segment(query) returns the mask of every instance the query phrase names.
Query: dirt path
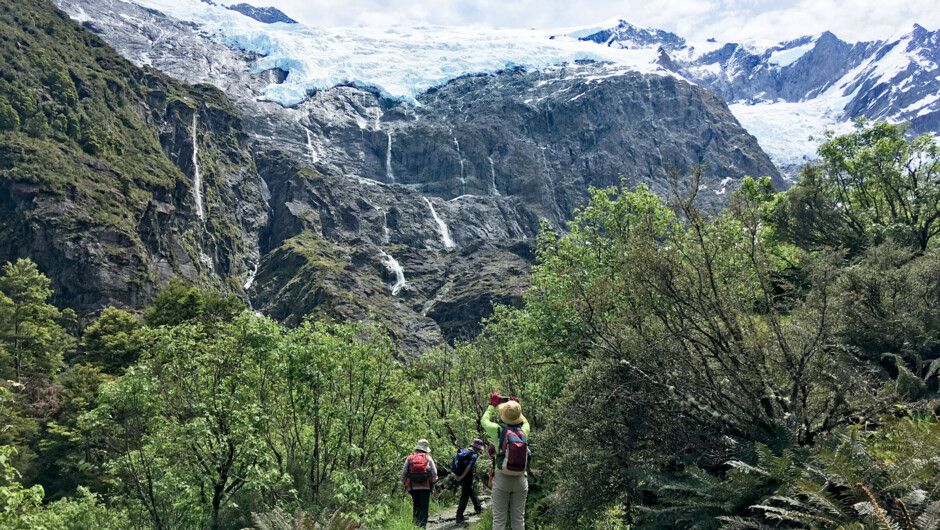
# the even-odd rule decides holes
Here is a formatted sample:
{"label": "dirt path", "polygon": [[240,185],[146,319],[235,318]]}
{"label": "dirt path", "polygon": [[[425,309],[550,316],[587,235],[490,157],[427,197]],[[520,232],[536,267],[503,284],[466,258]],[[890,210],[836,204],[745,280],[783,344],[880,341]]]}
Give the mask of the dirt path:
{"label": "dirt path", "polygon": [[[439,530],[464,529],[468,527],[469,523],[474,523],[479,521],[479,516],[474,515],[473,507],[471,503],[465,512],[466,522],[461,524],[456,524],[456,506],[451,507],[440,512],[432,515],[429,518],[427,529],[432,530]],[[479,496],[483,510],[487,509],[490,504],[490,496],[488,492],[484,493],[481,491]]]}

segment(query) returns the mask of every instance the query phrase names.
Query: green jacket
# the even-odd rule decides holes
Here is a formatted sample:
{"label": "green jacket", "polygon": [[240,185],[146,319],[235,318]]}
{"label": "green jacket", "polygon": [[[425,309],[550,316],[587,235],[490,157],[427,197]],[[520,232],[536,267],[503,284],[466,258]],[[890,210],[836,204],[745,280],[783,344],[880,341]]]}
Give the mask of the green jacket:
{"label": "green jacket", "polygon": [[[498,417],[497,409],[490,404],[484,413],[481,419],[481,425],[486,433],[495,444],[499,444],[499,423],[491,419],[491,417]],[[523,414],[522,417],[522,429],[527,438],[528,437],[530,428],[529,423]]]}

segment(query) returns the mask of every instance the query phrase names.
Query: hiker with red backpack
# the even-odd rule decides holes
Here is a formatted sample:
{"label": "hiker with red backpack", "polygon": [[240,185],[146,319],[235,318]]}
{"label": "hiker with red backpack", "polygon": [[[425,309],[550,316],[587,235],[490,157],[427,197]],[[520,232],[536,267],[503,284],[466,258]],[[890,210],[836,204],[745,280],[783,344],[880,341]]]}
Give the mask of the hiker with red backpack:
{"label": "hiker with red backpack", "polygon": [[[505,530],[509,518],[512,530],[523,530],[525,526],[525,507],[528,491],[527,475],[529,452],[527,438],[529,431],[529,423],[522,414],[521,405],[515,397],[503,398],[497,392],[490,395],[490,404],[481,419],[481,425],[488,436],[495,441],[497,450],[492,490],[493,520],[492,530]],[[494,415],[498,417],[498,422],[491,419]]]}
{"label": "hiker with red backpack", "polygon": [[420,527],[427,526],[430,498],[434,485],[438,478],[438,473],[434,462],[430,455],[430,449],[428,439],[419,439],[412,454],[407,457],[401,473],[401,478],[406,490],[411,494],[413,501],[413,524]]}
{"label": "hiker with red backpack", "polygon": [[484,449],[483,441],[479,439],[474,439],[470,447],[459,451],[452,462],[452,471],[454,475],[454,483],[461,485],[461,494],[456,513],[456,524],[461,524],[465,521],[464,514],[468,501],[472,501],[476,515],[482,512],[481,504],[473,487],[474,470],[479,455]]}

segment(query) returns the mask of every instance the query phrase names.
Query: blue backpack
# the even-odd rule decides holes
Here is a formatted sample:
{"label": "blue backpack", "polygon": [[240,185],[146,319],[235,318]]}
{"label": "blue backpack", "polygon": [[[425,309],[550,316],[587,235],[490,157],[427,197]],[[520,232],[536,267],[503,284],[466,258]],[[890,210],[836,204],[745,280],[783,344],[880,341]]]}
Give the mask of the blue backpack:
{"label": "blue backpack", "polygon": [[454,475],[461,475],[469,464],[473,452],[469,449],[460,449],[452,461],[451,469]]}

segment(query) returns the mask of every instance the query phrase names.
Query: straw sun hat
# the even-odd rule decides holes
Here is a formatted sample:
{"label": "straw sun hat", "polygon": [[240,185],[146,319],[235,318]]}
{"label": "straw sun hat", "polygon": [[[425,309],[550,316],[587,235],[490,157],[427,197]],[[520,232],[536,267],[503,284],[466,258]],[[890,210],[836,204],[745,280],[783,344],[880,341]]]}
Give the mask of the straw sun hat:
{"label": "straw sun hat", "polygon": [[507,402],[500,404],[498,408],[498,412],[501,422],[512,425],[518,423],[521,416],[521,405],[515,401],[507,401]]}

